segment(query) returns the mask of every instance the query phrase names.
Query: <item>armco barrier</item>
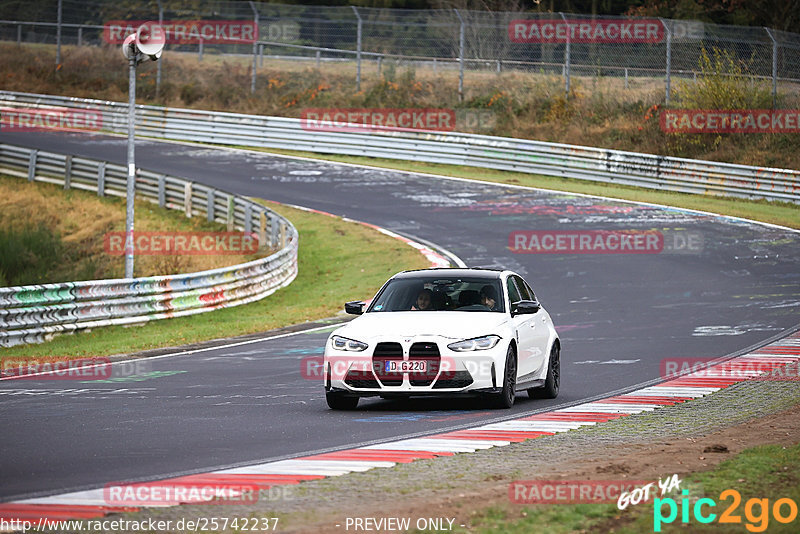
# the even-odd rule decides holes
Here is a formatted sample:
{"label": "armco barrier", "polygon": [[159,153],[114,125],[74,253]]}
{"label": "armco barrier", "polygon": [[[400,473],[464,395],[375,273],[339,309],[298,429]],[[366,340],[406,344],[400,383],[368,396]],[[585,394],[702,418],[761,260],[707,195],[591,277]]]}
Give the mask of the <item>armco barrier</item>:
{"label": "armco barrier", "polygon": [[[225,224],[229,230],[239,230],[257,235],[261,250],[278,250],[266,257],[242,264],[195,273],[127,279],[99,280],[0,288],[0,347],[43,341],[51,335],[110,325],[136,324],[154,320],[195,314],[256,301],[289,284],[297,274],[298,235],[293,225],[280,215],[252,201],[187,180],[137,169],[136,197],[157,203],[162,207],[184,211],[187,216],[206,216],[208,220]],[[4,144],[0,144],[0,172],[37,181],[59,184],[65,187],[92,191],[100,195],[125,196],[127,174],[125,166]]]}
{"label": "armco barrier", "polygon": [[[137,134],[156,138],[230,145],[298,150],[321,153],[343,154],[461,165],[563,177],[689,193],[800,202],[800,171],[729,164],[519,139],[449,132],[415,131],[332,132],[304,130],[299,119],[272,117],[149,106],[137,106]],[[46,108],[91,109],[103,113],[103,130],[119,133],[127,133],[127,104],[97,100],[0,91],[0,108]]]}

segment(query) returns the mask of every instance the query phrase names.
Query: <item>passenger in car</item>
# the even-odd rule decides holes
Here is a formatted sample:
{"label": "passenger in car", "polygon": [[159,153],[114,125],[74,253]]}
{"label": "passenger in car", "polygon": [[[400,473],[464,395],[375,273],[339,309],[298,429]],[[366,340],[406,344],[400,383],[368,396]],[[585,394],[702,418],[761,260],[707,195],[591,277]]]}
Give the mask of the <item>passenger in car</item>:
{"label": "passenger in car", "polygon": [[432,298],[433,292],[429,289],[422,289],[419,293],[415,303],[410,309],[420,311],[432,311]]}

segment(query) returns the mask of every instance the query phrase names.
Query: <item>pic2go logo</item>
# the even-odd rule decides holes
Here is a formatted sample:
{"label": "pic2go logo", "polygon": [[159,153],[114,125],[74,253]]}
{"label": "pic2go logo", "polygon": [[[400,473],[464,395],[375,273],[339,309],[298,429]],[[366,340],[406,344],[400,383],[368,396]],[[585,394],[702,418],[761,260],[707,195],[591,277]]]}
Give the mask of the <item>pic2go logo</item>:
{"label": "pic2go logo", "polygon": [[[677,518],[680,509],[681,523],[687,524],[691,522],[690,511],[698,523],[706,524],[714,522],[718,516],[710,510],[718,505],[713,499],[705,498],[698,499],[692,507],[689,501],[689,490],[684,489],[680,501],[680,508],[675,499],[667,497],[654,499],[653,523],[654,532],[662,532],[662,524],[672,524]],[[797,504],[791,498],[783,498],[775,500],[770,509],[770,499],[751,498],[744,504],[745,526],[749,532],[764,532],[769,526],[770,513],[780,523],[787,524],[793,522],[797,518],[798,512]],[[737,510],[742,501],[741,495],[737,490],[728,489],[721,492],[719,498],[720,502],[730,499],[731,503],[719,517],[718,522],[726,524],[742,524],[742,517],[737,514]]]}

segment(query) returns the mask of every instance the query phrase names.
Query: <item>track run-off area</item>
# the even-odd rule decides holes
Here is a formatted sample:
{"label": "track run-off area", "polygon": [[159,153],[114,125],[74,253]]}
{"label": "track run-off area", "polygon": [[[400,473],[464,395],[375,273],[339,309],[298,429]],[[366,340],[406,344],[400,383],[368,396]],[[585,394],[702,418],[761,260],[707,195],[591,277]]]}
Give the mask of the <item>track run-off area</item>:
{"label": "track run-off area", "polygon": [[[304,358],[321,355],[329,327],[189,352],[134,361],[147,379],[125,382],[34,380],[0,380],[0,406],[4,439],[0,445],[0,502],[94,488],[116,481],[144,481],[285,459],[467,428],[617,394],[659,379],[665,360],[720,357],[739,353],[772,340],[800,323],[800,233],[782,228],[696,212],[599,198],[234,150],[139,140],[136,149],[140,168],[180,176],[233,193],[303,206],[375,225],[440,246],[461,258],[467,265],[512,269],[526,277],[551,315],[562,340],[562,387],[557,400],[532,400],[521,394],[511,411],[490,410],[477,399],[362,400],[356,412],[334,412],[327,408],[321,381],[305,378],[302,368]],[[106,135],[0,133],[0,142],[125,163],[125,139]],[[602,236],[622,232],[647,232],[658,236],[657,246],[636,251],[588,250],[535,252],[534,243],[571,235]]]}

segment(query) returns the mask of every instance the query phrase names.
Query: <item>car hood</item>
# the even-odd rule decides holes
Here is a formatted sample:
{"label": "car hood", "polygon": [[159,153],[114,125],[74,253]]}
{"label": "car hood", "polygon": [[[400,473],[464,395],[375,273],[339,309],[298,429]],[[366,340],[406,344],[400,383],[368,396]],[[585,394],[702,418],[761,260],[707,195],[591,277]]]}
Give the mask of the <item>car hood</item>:
{"label": "car hood", "polygon": [[434,335],[457,340],[466,339],[496,333],[499,327],[508,320],[505,314],[496,312],[439,311],[431,312],[409,311],[399,312],[372,312],[360,316],[333,333],[335,334],[365,342],[377,338],[405,338],[424,335]]}

